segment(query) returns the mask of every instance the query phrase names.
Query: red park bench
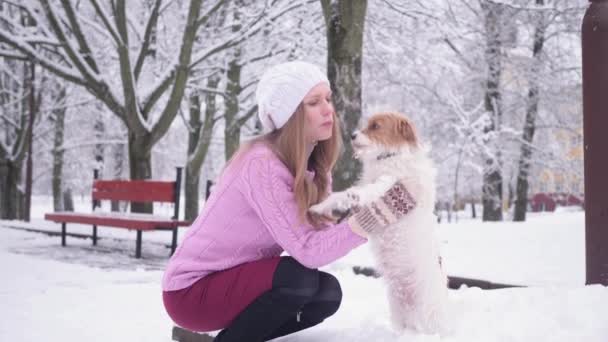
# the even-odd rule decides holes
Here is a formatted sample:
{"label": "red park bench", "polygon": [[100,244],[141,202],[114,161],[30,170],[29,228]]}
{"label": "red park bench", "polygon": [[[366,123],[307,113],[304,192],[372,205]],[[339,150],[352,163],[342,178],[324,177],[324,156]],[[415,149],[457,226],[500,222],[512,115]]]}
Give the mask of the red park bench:
{"label": "red park bench", "polygon": [[[177,167],[176,181],[121,180],[99,180],[95,177],[92,188],[93,213],[63,212],[45,213],[45,219],[62,224],[62,246],[66,245],[66,223],[89,224],[93,226],[92,244],[97,245],[97,226],[103,226],[136,230],[137,235],[136,244],[136,259],[141,257],[142,231],[163,230],[169,230],[173,232],[171,248],[171,255],[176,250],[178,227],[189,226],[191,222],[178,220],[179,214],[181,174],[181,167]],[[169,218],[152,214],[138,213],[108,212],[95,212],[95,208],[101,206],[100,200],[129,201],[143,203],[165,202],[174,204],[174,216]]]}

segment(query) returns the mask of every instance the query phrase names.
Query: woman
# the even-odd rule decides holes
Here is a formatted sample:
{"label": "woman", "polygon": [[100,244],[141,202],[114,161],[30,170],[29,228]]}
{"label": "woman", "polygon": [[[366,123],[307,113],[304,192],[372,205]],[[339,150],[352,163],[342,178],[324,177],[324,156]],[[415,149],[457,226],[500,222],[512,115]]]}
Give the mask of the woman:
{"label": "woman", "polygon": [[[361,222],[355,214],[338,224],[326,218],[312,216],[307,209],[327,196],[331,188],[331,171],[338,157],[341,143],[338,118],[334,112],[328,78],[316,66],[305,62],[296,61],[281,64],[267,70],[259,82],[256,94],[260,120],[266,133],[241,147],[227,165],[202,211],[190,228],[169,263],[163,278],[163,298],[166,310],[176,324],[192,331],[210,331],[222,329],[214,341],[264,341],[295,332],[318,324],[338,310],[342,295],[339,281],[330,274],[316,269],[336,260],[367,241],[366,230],[375,229],[374,225]],[[285,250],[291,256],[279,256]]]}

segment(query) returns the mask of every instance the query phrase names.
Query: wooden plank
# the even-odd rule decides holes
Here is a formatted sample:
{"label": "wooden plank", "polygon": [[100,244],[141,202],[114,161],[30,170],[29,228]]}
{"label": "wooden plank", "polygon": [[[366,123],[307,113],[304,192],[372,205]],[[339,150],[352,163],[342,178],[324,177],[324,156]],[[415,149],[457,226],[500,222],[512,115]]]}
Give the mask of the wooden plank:
{"label": "wooden plank", "polygon": [[153,181],[134,180],[130,181],[118,180],[108,181],[96,180],[93,184],[93,190],[92,195],[94,200],[119,200],[139,202],[166,202],[173,203],[175,200],[174,196],[175,186],[175,182]]}
{"label": "wooden plank", "polygon": [[[62,234],[61,232],[45,230],[45,229],[28,228],[24,227],[8,225],[3,224],[2,228],[6,228],[18,230],[22,230],[27,232],[44,234],[50,236],[61,236]],[[83,239],[88,239],[92,237],[88,234],[76,233],[66,232],[67,237]],[[102,238],[98,236],[97,241],[102,240]]]}
{"label": "wooden plank", "polygon": [[49,213],[45,214],[45,219],[59,223],[63,222],[115,227],[120,228],[143,230],[153,230],[157,228],[171,228],[179,226],[188,226],[190,222],[167,219],[164,219],[150,215],[147,219],[143,214],[135,215],[129,214],[122,216],[112,213],[115,215],[93,214],[83,214],[68,212],[64,213]]}
{"label": "wooden plank", "polygon": [[608,2],[604,0],[591,0],[591,5],[587,8],[582,25],[582,74],[583,106],[584,167],[585,209],[585,227],[586,285],[597,284],[608,285],[608,177],[608,160],[606,156],[606,146],[608,146],[608,136],[605,132],[608,122],[608,96],[606,96],[606,85],[608,81],[608,67],[606,63],[608,59]]}
{"label": "wooden plank", "polygon": [[450,276],[448,278],[448,287],[451,289],[459,289],[463,285],[470,287],[477,287],[486,290],[500,289],[518,287],[524,287],[526,286],[518,285],[508,284],[492,282],[484,280],[478,279],[460,277]]}

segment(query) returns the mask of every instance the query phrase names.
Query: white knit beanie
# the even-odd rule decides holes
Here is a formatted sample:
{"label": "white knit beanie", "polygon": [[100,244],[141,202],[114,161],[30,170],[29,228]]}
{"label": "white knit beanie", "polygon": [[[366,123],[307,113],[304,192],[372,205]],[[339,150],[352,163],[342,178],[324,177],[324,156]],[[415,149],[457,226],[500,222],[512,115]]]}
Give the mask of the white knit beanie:
{"label": "white knit beanie", "polygon": [[330,84],[326,74],[319,69],[316,65],[302,61],[292,61],[276,65],[265,71],[260,80],[257,86],[256,97],[258,105],[258,115],[263,126],[264,132],[269,132],[281,128],[289,119],[295,111],[307,93],[314,87],[320,83]]}

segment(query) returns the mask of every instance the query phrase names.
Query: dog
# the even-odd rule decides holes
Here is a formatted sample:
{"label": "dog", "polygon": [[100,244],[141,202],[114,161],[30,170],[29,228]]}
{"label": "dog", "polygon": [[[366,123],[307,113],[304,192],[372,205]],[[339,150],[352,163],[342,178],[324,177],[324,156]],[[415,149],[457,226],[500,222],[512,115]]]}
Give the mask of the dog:
{"label": "dog", "polygon": [[312,212],[323,215],[336,217],[336,212],[341,213],[377,200],[398,181],[402,183],[415,201],[415,206],[395,223],[373,231],[369,236],[369,241],[379,269],[386,283],[392,325],[400,332],[407,328],[424,333],[441,333],[445,331],[447,296],[447,277],[442,268],[438,242],[435,236],[436,218],[434,214],[436,191],[435,185],[436,169],[428,155],[429,149],[421,145],[414,124],[402,114],[390,112],[382,112],[370,117],[365,128],[354,132],[351,136],[355,157],[361,160],[363,168],[361,177],[356,185],[344,191],[331,193],[327,198],[310,208]]}

